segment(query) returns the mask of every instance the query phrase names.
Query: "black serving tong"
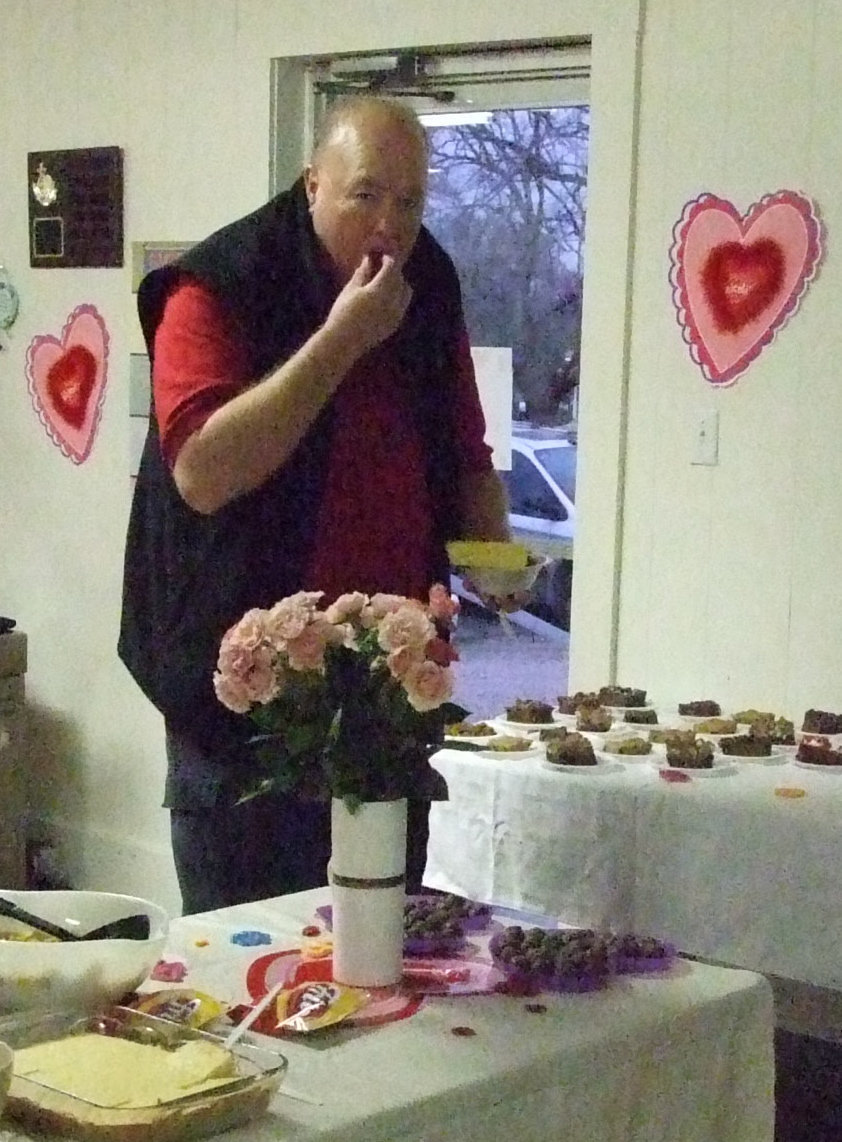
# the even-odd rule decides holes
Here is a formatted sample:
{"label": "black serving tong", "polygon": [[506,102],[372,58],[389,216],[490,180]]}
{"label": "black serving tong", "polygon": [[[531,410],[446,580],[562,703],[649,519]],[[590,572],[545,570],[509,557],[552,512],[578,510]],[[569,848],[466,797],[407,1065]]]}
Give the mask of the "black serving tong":
{"label": "black serving tong", "polygon": [[65,942],[73,942],[106,939],[125,939],[144,940],[149,938],[150,930],[149,917],[145,914],[134,914],[102,925],[84,934],[79,934],[36,916],[13,902],[0,898],[0,916],[5,916],[19,921]]}

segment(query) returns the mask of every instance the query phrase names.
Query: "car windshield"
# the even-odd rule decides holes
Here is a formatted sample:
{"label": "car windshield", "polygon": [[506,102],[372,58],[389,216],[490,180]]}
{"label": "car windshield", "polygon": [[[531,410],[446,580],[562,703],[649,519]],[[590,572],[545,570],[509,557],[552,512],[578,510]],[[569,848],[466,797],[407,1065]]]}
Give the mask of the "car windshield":
{"label": "car windshield", "polygon": [[534,449],[535,457],[567,495],[571,501],[575,502],[576,472],[577,448],[571,447],[539,448]]}

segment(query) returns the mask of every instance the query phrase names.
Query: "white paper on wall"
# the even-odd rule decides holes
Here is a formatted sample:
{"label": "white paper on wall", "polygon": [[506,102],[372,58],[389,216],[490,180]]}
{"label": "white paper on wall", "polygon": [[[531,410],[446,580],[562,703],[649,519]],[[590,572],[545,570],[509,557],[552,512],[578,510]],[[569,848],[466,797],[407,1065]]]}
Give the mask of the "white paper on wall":
{"label": "white paper on wall", "polygon": [[472,346],[471,350],[479,394],[486,422],[486,441],[493,449],[492,461],[496,470],[511,470],[512,394],[513,390],[512,373],[512,352],[510,347],[494,347]]}

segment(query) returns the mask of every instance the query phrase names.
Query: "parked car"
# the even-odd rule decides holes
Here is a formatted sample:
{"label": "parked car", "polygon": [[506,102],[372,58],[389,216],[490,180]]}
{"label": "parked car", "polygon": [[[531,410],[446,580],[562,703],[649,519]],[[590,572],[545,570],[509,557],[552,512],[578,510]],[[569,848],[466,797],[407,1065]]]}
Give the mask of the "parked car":
{"label": "parked car", "polygon": [[[575,499],[577,447],[574,439],[556,429],[513,426],[511,470],[500,473],[508,493],[510,506],[509,519],[513,537],[528,546],[530,550],[550,556],[550,562],[540,575],[533,591],[533,599],[527,609],[545,621],[569,630],[575,520]],[[472,602],[477,599],[465,592],[459,581],[454,580],[454,589]]]}

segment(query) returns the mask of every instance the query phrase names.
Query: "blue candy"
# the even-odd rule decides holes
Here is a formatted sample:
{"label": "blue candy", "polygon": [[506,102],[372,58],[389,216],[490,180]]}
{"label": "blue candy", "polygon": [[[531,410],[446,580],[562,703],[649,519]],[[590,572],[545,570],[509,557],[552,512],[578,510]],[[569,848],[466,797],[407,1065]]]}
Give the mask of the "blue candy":
{"label": "blue candy", "polygon": [[243,946],[256,946],[271,943],[271,936],[265,932],[254,930],[244,930],[233,934],[230,939],[231,943]]}

